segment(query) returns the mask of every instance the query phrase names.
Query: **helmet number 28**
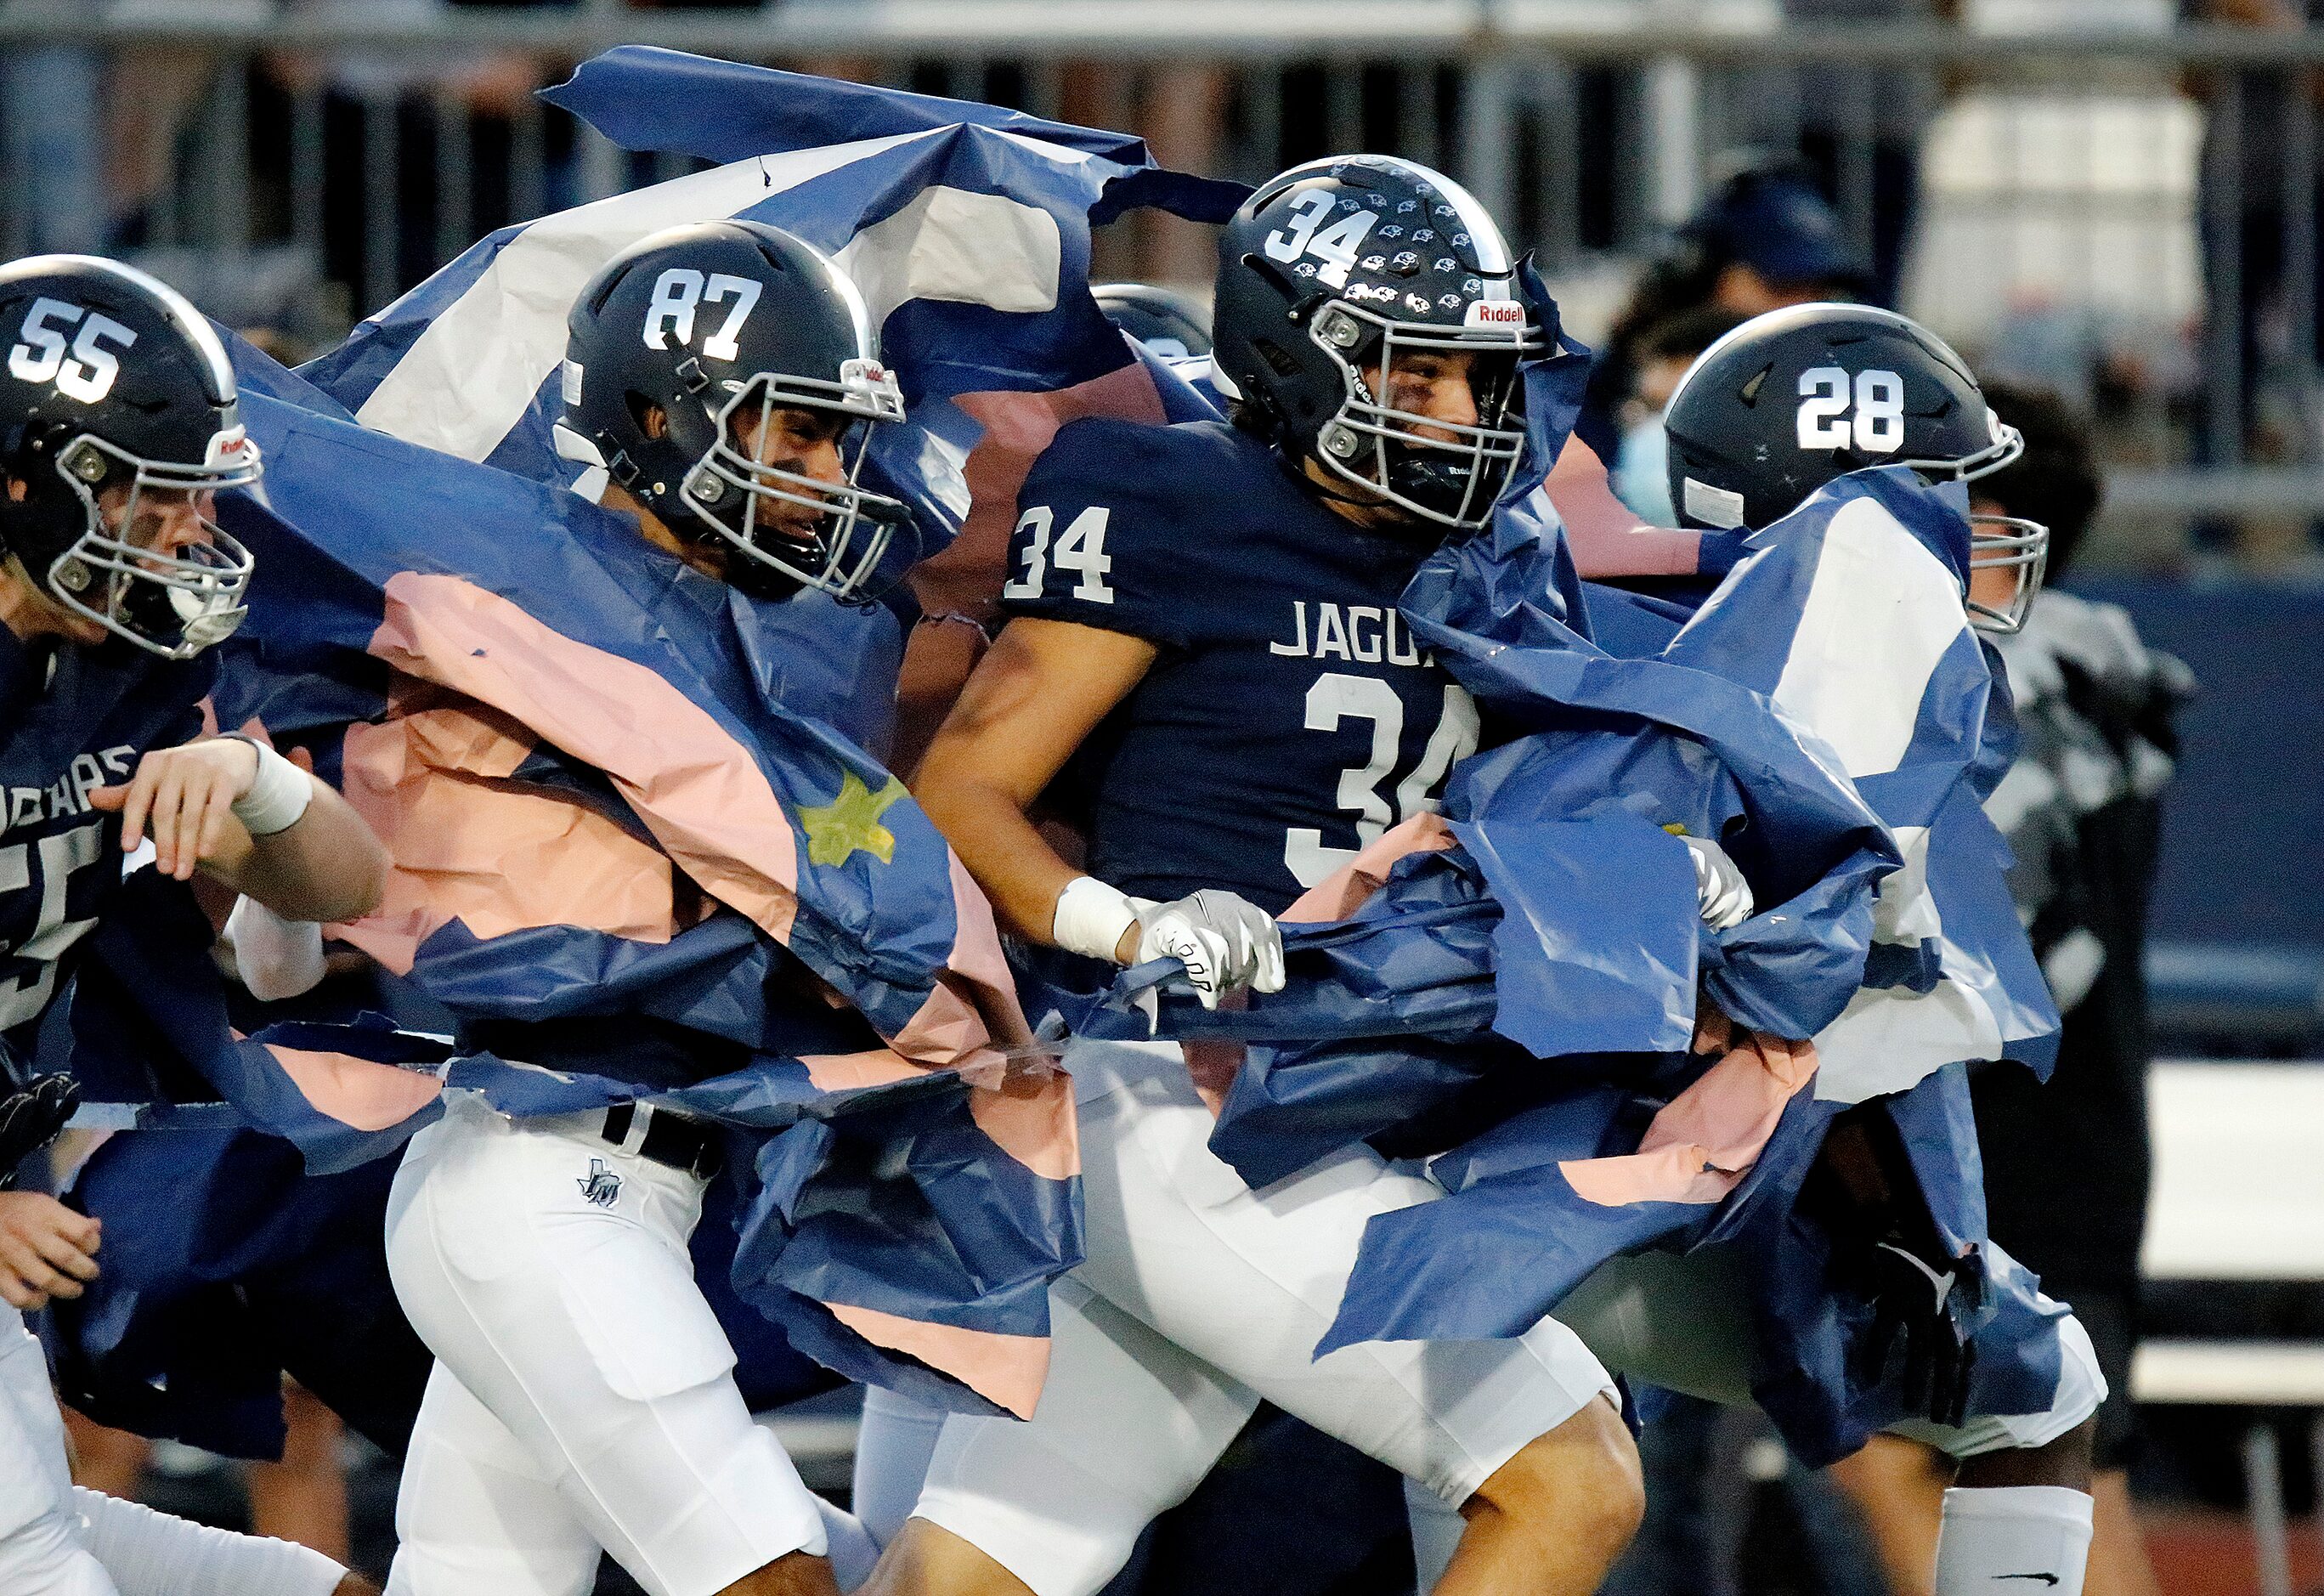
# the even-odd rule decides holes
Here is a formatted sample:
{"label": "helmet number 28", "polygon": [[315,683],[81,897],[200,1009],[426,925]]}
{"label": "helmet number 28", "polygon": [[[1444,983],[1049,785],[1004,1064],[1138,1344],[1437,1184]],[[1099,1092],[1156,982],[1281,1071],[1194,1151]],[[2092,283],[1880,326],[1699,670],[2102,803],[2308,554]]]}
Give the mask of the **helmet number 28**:
{"label": "helmet number 28", "polygon": [[1799,380],[1800,406],[1797,416],[1797,445],[1802,450],[1854,448],[1859,453],[1887,454],[1895,452],[1904,443],[1904,390],[1901,376],[1890,370],[1868,369],[1851,374],[1837,365],[1804,370]]}
{"label": "helmet number 28", "polygon": [[1336,206],[1332,191],[1319,188],[1303,191],[1291,201],[1288,225],[1269,234],[1264,241],[1265,253],[1274,260],[1292,263],[1309,254],[1324,263],[1314,274],[1320,282],[1333,289],[1343,288],[1360,248],[1379,217],[1377,212],[1365,207],[1351,210],[1327,226],[1322,225]]}
{"label": "helmet number 28", "polygon": [[[118,352],[134,344],[137,333],[113,318],[67,302],[43,297],[35,299],[19,330],[19,341],[9,350],[9,374],[30,383],[53,383],[61,394],[83,403],[94,404],[106,398],[119,374]],[[69,343],[65,334],[78,324],[78,332]]]}

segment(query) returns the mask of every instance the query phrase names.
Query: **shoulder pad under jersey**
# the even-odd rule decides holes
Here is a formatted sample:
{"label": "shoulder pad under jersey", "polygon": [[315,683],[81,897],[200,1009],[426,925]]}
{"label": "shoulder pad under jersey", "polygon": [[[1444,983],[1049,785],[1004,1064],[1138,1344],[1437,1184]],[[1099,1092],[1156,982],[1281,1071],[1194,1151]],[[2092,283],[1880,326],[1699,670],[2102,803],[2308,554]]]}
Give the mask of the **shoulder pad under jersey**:
{"label": "shoulder pad under jersey", "polygon": [[1259,443],[1219,422],[1161,426],[1095,418],[1069,424],[1036,462],[1020,494],[1001,601],[1009,613],[1074,622],[1180,647],[1214,629],[1204,621],[1249,588],[1251,565],[1286,524],[1316,513]]}

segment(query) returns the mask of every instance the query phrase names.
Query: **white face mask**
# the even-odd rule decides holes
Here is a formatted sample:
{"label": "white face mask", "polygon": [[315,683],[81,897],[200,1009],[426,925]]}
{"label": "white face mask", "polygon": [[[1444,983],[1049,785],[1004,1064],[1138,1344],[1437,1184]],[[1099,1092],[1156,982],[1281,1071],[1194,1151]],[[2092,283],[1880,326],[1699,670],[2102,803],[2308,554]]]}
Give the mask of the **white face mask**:
{"label": "white face mask", "polygon": [[1628,426],[1622,435],[1609,473],[1610,486],[1624,504],[1648,524],[1668,527],[1679,524],[1669,490],[1667,474],[1668,445],[1662,415],[1658,413]]}

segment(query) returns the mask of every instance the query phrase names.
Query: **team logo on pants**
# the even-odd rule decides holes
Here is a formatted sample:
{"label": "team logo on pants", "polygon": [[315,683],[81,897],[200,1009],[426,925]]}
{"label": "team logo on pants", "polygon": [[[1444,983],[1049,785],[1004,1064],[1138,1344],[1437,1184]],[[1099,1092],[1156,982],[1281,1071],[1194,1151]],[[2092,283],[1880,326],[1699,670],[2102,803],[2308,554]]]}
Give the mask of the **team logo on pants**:
{"label": "team logo on pants", "polygon": [[602,1158],[591,1158],[587,1175],[576,1180],[576,1184],[585,1200],[597,1206],[610,1208],[617,1202],[621,1187],[621,1176],[610,1170]]}

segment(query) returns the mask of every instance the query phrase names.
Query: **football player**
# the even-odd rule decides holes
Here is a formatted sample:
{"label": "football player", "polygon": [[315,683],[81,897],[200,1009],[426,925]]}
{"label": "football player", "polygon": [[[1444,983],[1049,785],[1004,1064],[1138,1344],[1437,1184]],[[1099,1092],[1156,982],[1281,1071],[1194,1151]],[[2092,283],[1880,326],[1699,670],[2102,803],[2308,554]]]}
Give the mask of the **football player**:
{"label": "football player", "polygon": [[[0,1036],[11,1054],[30,1056],[32,1034],[69,977],[75,953],[123,879],[124,853],[152,844],[154,868],[184,881],[198,872],[293,921],[336,921],[364,913],[377,902],[386,867],[380,844],[338,795],[254,740],[201,735],[213,662],[203,651],[235,630],[253,571],[252,557],[216,522],[217,494],[257,481],[261,464],[238,420],[236,383],[220,339],[178,293],[143,272],[102,259],[44,255],[0,266],[0,912],[7,953],[0,978]],[[93,1596],[126,1591],[223,1590],[316,1595],[372,1589],[325,1557],[286,1543],[227,1536],[70,1486],[61,1424],[41,1351],[21,1315],[79,1293],[98,1270],[99,1226],[41,1193],[0,1195],[0,1591]],[[0,1123],[42,1121],[14,1141],[0,1176],[61,1119],[56,1088],[16,1081]]]}
{"label": "football player", "polygon": [[[2025,438],[2024,454],[1970,489],[1973,510],[2032,517],[2050,530],[2044,586],[2020,632],[1997,639],[2021,733],[2018,758],[1985,806],[2015,855],[2008,883],[2063,1020],[2056,1071],[2046,1084],[2020,1070],[1980,1070],[1971,1081],[1990,1227],[2089,1329],[2108,1385],[2094,1444],[2094,1519],[2088,1589],[2160,1596],[2129,1494],[2126,1462],[2136,1442],[2128,1378],[2138,1331],[2138,1266],[2152,1168],[2145,1082],[2153,1051],[2142,971],[2147,899],[2155,868],[2163,789],[2173,771],[2173,716],[2190,683],[2182,663],[2144,644],[2126,613],[2049,586],[2082,542],[2104,495],[2089,423],[2059,395],[2041,387],[1986,383],[1987,401]],[[1867,1516],[1894,1588],[1927,1583],[1950,1469],[1921,1446],[1878,1438],[1833,1471]],[[1971,594],[1997,606],[2013,596],[2015,573],[1978,571],[1990,592]]]}
{"label": "football player", "polygon": [[[1277,914],[1399,821],[1434,809],[1447,770],[1479,743],[1478,708],[1406,630],[1396,605],[1413,572],[1446,535],[1485,525],[1525,447],[1517,368],[1546,344],[1496,224],[1458,185],[1410,161],[1356,155],[1301,165],[1262,186],[1222,232],[1214,315],[1216,378],[1234,420],[1156,427],[1093,418],[1064,428],[1024,485],[1003,601],[1010,618],[921,763],[915,790],[1019,935],[1111,965],[1177,956],[1206,1003],[1283,983]],[[1467,1515],[1446,1591],[1593,1591],[1639,1514],[1637,1458],[1603,1369],[1555,1322],[1506,1342],[1374,1343],[1312,1357],[1337,1307],[1368,1219],[1440,1194],[1361,1149],[1256,1192],[1207,1149],[1213,1114],[1179,1046],[1069,1042],[1082,1142],[1089,1260],[1052,1291],[1054,1362],[1030,1423],[953,1417],[943,1424],[916,1507],[874,1576],[874,1589],[1087,1596],[1114,1574],[1147,1522],[1196,1484],[1263,1398],[1399,1470]],[[1084,868],[1060,858],[1028,814],[1047,794],[1087,835]],[[1748,912],[1733,865],[1708,847],[1697,855],[1720,920]]]}
{"label": "football player", "polygon": [[[1829,482],[1859,469],[1903,465],[1935,483],[1969,484],[2000,470],[2020,456],[2024,442],[1987,407],[1976,379],[1958,355],[1934,335],[1897,313],[1857,304],[1818,302],[1773,310],[1738,326],[1707,347],[1684,374],[1665,406],[1670,489],[1683,525],[1728,532],[1769,527]],[[2043,582],[2050,532],[2038,522],[1988,511],[1971,515],[1971,581],[1965,600],[1973,626],[1997,634],[2015,633]]]}
{"label": "football player", "polygon": [[[437,1360],[413,1433],[397,1508],[400,1545],[388,1588],[401,1596],[584,1596],[607,1552],[652,1596],[830,1592],[872,1557],[859,1526],[811,1495],[770,1432],[753,1424],[733,1372],[737,1356],[695,1280],[687,1247],[724,1144],[718,1126],[637,1102],[550,1120],[512,1121],[469,1101],[413,1138],[387,1208],[387,1255],[398,1300]],[[773,601],[813,588],[847,600],[865,597],[905,512],[857,481],[871,428],[902,420],[902,401],[855,287],[815,250],[785,231],[723,220],[657,233],[613,258],[584,289],[570,312],[558,447],[592,469],[581,487],[634,520],[651,568],[700,607],[705,628],[726,626],[730,586]],[[668,1090],[743,1067],[750,1051],[737,1042],[642,1015],[500,1022],[472,1038],[502,1056]],[[780,1019],[795,1053],[849,1052],[880,1045],[860,1016],[834,1010],[804,982]]]}
{"label": "football player", "polygon": [[[1670,492],[1686,525],[1713,530],[1769,528],[1826,483],[1867,466],[1905,466],[1936,484],[1970,484],[2015,460],[2023,440],[1992,413],[1973,375],[1951,348],[1894,312],[1855,305],[1810,304],[1758,316],[1711,346],[1683,379],[1667,409]],[[1943,1452],[1959,1468],[1944,1499],[1935,1596],[1987,1596],[2006,1581],[2079,1596],[2091,1534],[2090,1466],[2096,1413],[2107,1388],[2084,1326],[2047,1297],[1996,1292],[1997,1309],[1949,1376],[1968,1397],[1958,1424],[1910,1420],[1892,1428]],[[1658,1253],[1615,1260],[1582,1284],[1557,1310],[1609,1366],[1634,1379],[1722,1402],[1750,1401],[1753,1335],[1740,1286],[1712,1247],[1681,1258]],[[2021,517],[1971,515],[1970,568],[1962,601],[1978,630],[2006,634],[2018,628],[2043,579],[2048,530]],[[1906,1237],[1925,1225],[1915,1176],[1874,1138],[1855,1139],[1845,1115],[1826,1142],[1826,1157],[1865,1235]],[[1896,1309],[1919,1287],[1926,1319],[1904,1323],[1904,1335],[1941,1365],[1950,1353],[1941,1319],[1953,1260],[1932,1254],[1904,1264],[1905,1241],[1884,1250],[1904,1271],[1884,1300]],[[2056,1368],[2055,1395],[2046,1412],[1981,1413],[1972,1373],[1978,1366]],[[2016,1267],[1988,1242],[1983,1264],[1987,1278]]]}

